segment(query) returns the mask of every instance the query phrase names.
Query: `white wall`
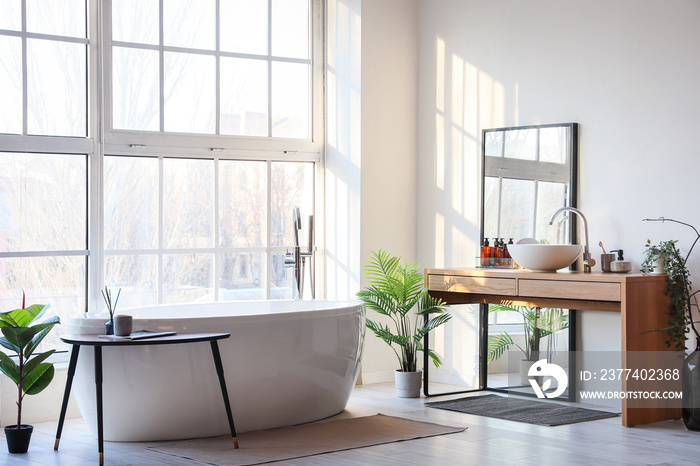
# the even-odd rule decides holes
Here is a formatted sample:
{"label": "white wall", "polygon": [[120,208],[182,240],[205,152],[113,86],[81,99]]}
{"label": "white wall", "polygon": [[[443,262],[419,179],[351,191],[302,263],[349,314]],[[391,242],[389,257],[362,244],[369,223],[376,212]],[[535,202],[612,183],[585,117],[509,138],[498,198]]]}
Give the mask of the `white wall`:
{"label": "white wall", "polygon": [[[695,0],[579,0],[566,2],[545,0],[420,0],[418,18],[419,60],[418,145],[419,197],[418,216],[417,259],[425,266],[470,266],[478,249],[479,161],[481,129],[493,127],[564,122],[580,123],[579,206],[588,218],[593,255],[600,254],[599,240],[609,249],[623,248],[637,271],[646,240],[679,239],[682,250],[688,251],[695,233],[678,225],[642,223],[641,218],[663,216],[689,222],[700,228],[700,209],[695,205],[700,197],[698,150],[695,136],[700,126],[700,53],[700,4]],[[619,315],[585,312],[581,317],[580,349],[619,349],[620,340]],[[700,277],[700,249],[689,262],[692,276]]]}
{"label": "white wall", "polygon": [[[361,252],[363,264],[371,251],[384,249],[411,262],[416,262],[417,182],[417,22],[418,0],[364,0],[362,4],[362,128],[361,221]],[[393,372],[400,367],[394,354],[387,345],[372,334],[367,334],[363,363],[363,383],[393,379]],[[378,316],[369,311],[372,319]]]}

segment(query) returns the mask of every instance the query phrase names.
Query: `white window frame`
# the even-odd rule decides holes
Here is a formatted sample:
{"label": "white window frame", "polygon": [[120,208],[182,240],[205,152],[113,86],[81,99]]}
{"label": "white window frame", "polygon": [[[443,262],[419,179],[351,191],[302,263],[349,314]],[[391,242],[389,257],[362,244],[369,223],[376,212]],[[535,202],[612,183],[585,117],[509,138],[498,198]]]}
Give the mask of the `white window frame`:
{"label": "white window frame", "polygon": [[[211,158],[215,154],[219,159],[303,162],[315,162],[314,213],[317,225],[323,225],[323,175],[325,126],[324,121],[324,34],[325,1],[311,0],[310,26],[311,34],[311,138],[307,140],[216,135],[184,134],[166,134],[132,131],[111,131],[111,41],[111,0],[86,0],[87,14],[87,137],[32,136],[26,134],[26,98],[24,104],[23,134],[0,134],[0,151],[57,154],[86,154],[88,159],[87,176],[87,250],[74,253],[87,256],[86,310],[99,313],[104,307],[99,290],[104,287],[104,263],[103,158],[104,154],[134,156],[159,156],[195,158]],[[317,297],[323,297],[323,253],[317,255]],[[320,251],[323,247],[323,228],[316,228],[316,243]],[[19,253],[2,253],[3,257],[24,257],[35,253],[27,251]],[[267,251],[283,250],[286,248],[266,246]],[[36,252],[36,254],[50,255],[54,252]],[[24,34],[11,31],[10,35],[21,36]],[[22,82],[26,90],[26,72]]]}
{"label": "white window frame", "polygon": [[[313,212],[304,212],[303,215],[314,215],[316,225],[323,225],[323,156],[325,131],[324,122],[324,12],[325,2],[321,0],[310,0],[310,59],[304,60],[273,58],[277,62],[311,62],[311,72],[310,139],[298,139],[225,135],[167,133],[154,131],[112,130],[112,90],[111,75],[112,59],[111,22],[112,0],[105,0],[102,4],[103,43],[102,52],[103,89],[101,103],[103,110],[103,126],[98,186],[100,200],[96,214],[99,218],[100,247],[95,249],[92,268],[101,274],[95,277],[92,296],[94,309],[102,309],[98,290],[104,286],[105,257],[107,253],[123,255],[143,253],[155,254],[159,257],[158,286],[158,301],[162,302],[163,292],[162,288],[161,265],[163,254],[176,252],[159,248],[146,251],[105,251],[103,246],[104,230],[102,198],[102,156],[139,156],[163,158],[214,159],[216,164],[221,160],[262,161],[267,162],[268,184],[268,201],[267,238],[270,239],[270,167],[273,162],[314,162],[314,203]],[[286,251],[288,246],[273,246],[267,244],[258,248],[248,248],[244,251],[263,252],[266,256],[264,299],[270,299],[270,277],[273,253]],[[324,288],[322,254],[316,253],[316,297],[324,297]],[[223,248],[217,246],[207,249],[177,250],[178,253],[198,252],[205,253],[237,252],[236,248]],[[158,45],[144,47],[150,50],[167,51],[192,51],[187,49]],[[319,250],[323,248],[323,229],[316,227],[316,244]],[[219,264],[215,261],[215,296],[218,296],[219,284],[218,280]],[[271,57],[270,51],[272,30],[268,27],[268,61]],[[207,55],[232,56],[237,54],[214,52]],[[161,89],[164,79],[162,71],[159,76]],[[219,130],[219,113],[217,104],[217,133]],[[220,102],[218,85],[216,102]],[[218,200],[218,192],[215,192],[215,205]],[[161,110],[161,129],[164,116]],[[273,1],[268,0],[268,8]]]}
{"label": "white window frame", "polygon": [[[137,155],[158,155],[162,153],[178,152],[184,156],[209,155],[213,152],[236,159],[265,160],[269,158],[286,159],[297,161],[320,161],[323,148],[324,127],[323,122],[323,0],[310,0],[310,58],[302,60],[274,57],[274,62],[311,63],[311,90],[310,123],[311,139],[298,139],[220,135],[169,133],[112,129],[112,84],[110,80],[112,63],[111,18],[112,0],[104,0],[103,66],[104,70],[104,85],[103,100],[105,124],[104,129],[104,152]],[[216,51],[210,52],[158,45],[140,47],[148,50],[167,51],[185,51],[213,56],[238,57],[248,57],[246,55]],[[268,64],[273,58],[270,51],[272,29],[268,26]],[[164,76],[161,71],[159,79],[162,89]],[[220,101],[218,84],[216,102]],[[219,116],[217,103],[217,133]],[[268,107],[272,97],[268,95]],[[269,7],[273,0],[268,0]],[[161,111],[161,128],[163,116]]]}
{"label": "white window frame", "polygon": [[[156,247],[147,249],[120,249],[116,250],[100,249],[104,261],[107,255],[114,256],[149,255],[157,257],[157,282],[156,291],[158,304],[164,303],[163,261],[164,256],[176,254],[212,254],[214,258],[214,281],[213,285],[215,300],[217,302],[221,287],[219,279],[221,268],[221,263],[218,254],[251,252],[264,254],[265,260],[264,274],[260,277],[264,282],[261,287],[263,294],[263,299],[271,299],[271,286],[272,254],[277,253],[283,253],[290,250],[291,245],[271,245],[272,231],[271,191],[272,183],[272,163],[314,163],[314,169],[313,177],[316,185],[318,174],[318,163],[313,160],[279,160],[269,159],[265,160],[235,159],[228,157],[211,156],[207,157],[188,157],[186,158],[213,161],[214,165],[213,184],[214,199],[212,225],[214,233],[213,246],[196,248],[164,248],[163,243],[163,164],[165,159],[184,158],[169,155],[149,158],[158,159],[159,187],[158,239]],[[266,164],[266,195],[267,199],[266,236],[266,244],[260,246],[244,247],[229,247],[219,246],[219,230],[218,226],[219,212],[219,163],[226,160],[247,161],[252,161]],[[314,186],[313,198],[316,205],[317,193]],[[111,157],[117,157],[125,155],[105,154]],[[302,212],[303,216],[314,213]],[[314,204],[314,211],[318,210]],[[291,219],[291,210],[288,215]],[[292,283],[292,296],[294,292]],[[306,244],[302,241],[302,247]]]}
{"label": "white window frame", "polygon": [[[94,213],[95,203],[91,195],[98,164],[99,145],[95,136],[98,132],[97,118],[91,117],[98,113],[98,86],[92,76],[98,76],[98,42],[93,38],[98,37],[98,16],[99,4],[98,0],[86,0],[86,14],[87,38],[60,38],[64,42],[85,44],[87,48],[86,52],[87,106],[86,137],[50,136],[27,135],[28,118],[26,52],[27,38],[54,39],[50,34],[31,33],[24,31],[5,31],[6,35],[14,36],[22,38],[23,68],[22,72],[23,110],[22,134],[0,134],[0,151],[11,153],[28,153],[53,155],[70,154],[86,155],[87,162],[86,196],[87,200],[86,239],[86,250],[0,252],[0,258],[10,258],[60,256],[86,256],[86,271],[87,269],[85,309],[90,307],[91,282],[94,278],[93,256],[90,252],[95,251],[97,244],[93,234],[96,219]],[[26,29],[26,17],[23,12],[22,17],[23,29]]]}

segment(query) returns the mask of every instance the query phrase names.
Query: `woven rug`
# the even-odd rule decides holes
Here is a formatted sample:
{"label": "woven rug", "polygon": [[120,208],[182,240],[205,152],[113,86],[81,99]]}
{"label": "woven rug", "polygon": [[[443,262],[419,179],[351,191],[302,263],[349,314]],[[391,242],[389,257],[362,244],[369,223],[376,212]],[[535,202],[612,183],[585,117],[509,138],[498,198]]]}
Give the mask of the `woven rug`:
{"label": "woven rug", "polygon": [[453,427],[377,414],[372,416],[334,420],[268,430],[243,433],[238,436],[240,448],[235,450],[230,436],[189,440],[150,446],[152,450],[205,463],[217,465],[250,465],[289,459],[382,444],[465,431],[466,427]]}
{"label": "woven rug", "polygon": [[532,401],[495,395],[482,395],[445,401],[431,402],[425,404],[430,407],[495,418],[547,426],[555,426],[618,416],[618,413],[567,406],[548,401]]}

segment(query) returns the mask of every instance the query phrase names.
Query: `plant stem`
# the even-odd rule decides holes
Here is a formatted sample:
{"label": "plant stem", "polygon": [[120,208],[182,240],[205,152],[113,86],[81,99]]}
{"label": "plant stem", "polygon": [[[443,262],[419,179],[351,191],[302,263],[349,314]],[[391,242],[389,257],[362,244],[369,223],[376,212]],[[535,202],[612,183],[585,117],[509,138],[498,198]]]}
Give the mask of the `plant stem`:
{"label": "plant stem", "polygon": [[21,424],[22,405],[23,397],[22,387],[23,385],[23,365],[24,367],[23,353],[21,350],[19,353],[19,362],[18,366],[19,372],[18,395],[18,400],[17,404],[18,408],[17,423],[17,428],[19,431]]}

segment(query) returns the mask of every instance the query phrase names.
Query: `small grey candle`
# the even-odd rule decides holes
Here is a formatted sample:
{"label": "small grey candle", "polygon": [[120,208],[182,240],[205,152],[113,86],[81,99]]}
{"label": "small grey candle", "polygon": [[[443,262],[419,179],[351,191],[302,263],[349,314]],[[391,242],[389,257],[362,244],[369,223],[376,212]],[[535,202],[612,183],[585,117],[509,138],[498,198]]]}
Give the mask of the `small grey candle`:
{"label": "small grey candle", "polygon": [[129,315],[118,315],[114,317],[114,332],[116,336],[127,336],[131,334],[133,325],[133,317]]}

